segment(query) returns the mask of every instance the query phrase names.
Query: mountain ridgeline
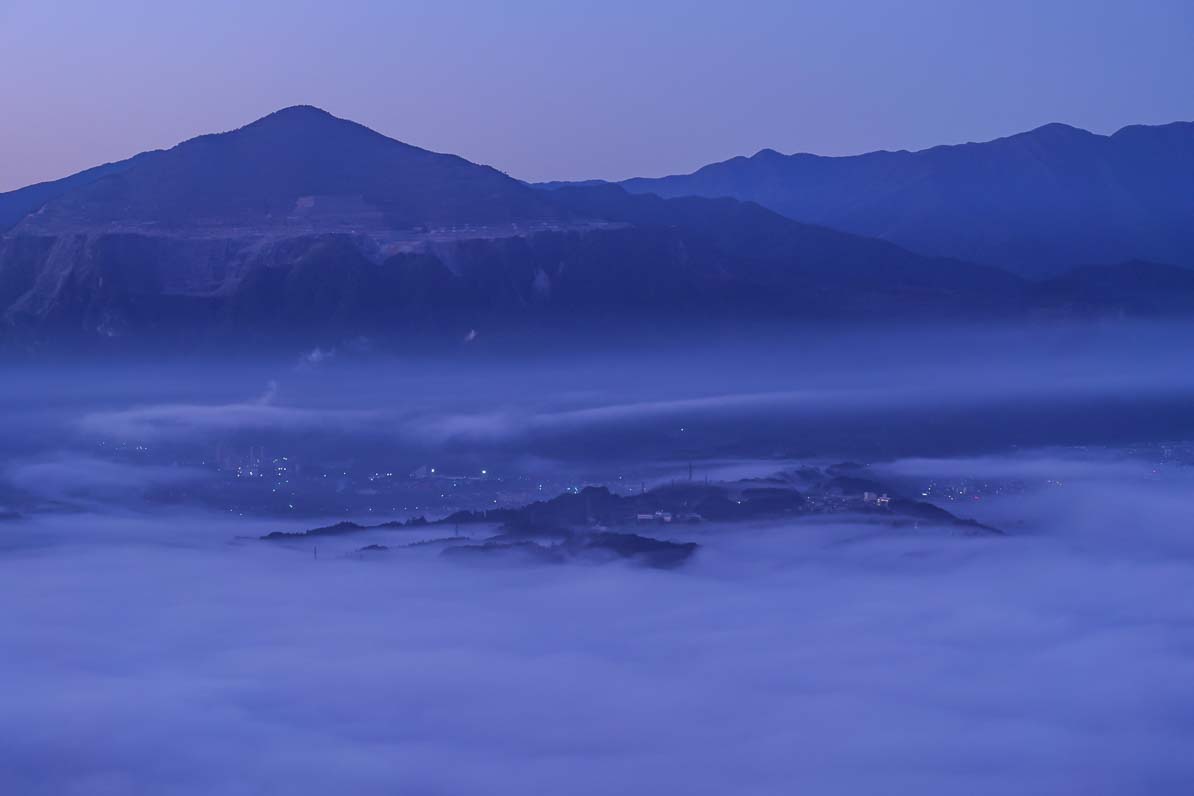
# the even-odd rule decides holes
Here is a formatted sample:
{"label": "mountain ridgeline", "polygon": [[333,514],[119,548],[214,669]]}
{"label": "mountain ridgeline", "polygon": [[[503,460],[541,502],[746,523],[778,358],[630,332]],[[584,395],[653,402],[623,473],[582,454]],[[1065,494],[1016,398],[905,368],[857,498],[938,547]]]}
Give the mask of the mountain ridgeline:
{"label": "mountain ridgeline", "polygon": [[988,142],[936,147],[921,151],[882,151],[847,157],[822,157],[809,154],[783,155],[770,149],[706,166],[690,174],[651,179],[637,178],[621,183],[628,191],[665,196],[729,197],[761,204],[792,219],[893,242],[919,253],[999,266],[1030,277],[1052,276],[1078,266],[1117,264],[1135,259],[1194,267],[1194,123],[1174,123],[1161,126],[1129,126],[1107,137],[1058,123]]}
{"label": "mountain ridgeline", "polygon": [[1007,271],[954,258],[919,254],[888,241],[796,221],[755,203],[729,198],[664,198],[606,184],[537,189],[489,167],[404,144],[311,107],[285,109],[234,131],[204,137],[0,196],[0,334],[4,342],[32,346],[48,340],[115,341],[299,339],[308,342],[363,336],[380,340],[457,340],[522,332],[583,333],[635,326],[868,319],[1023,316],[1027,314],[1188,313],[1194,306],[1194,290],[1184,272],[1147,262],[1119,266],[1114,272],[1087,268],[1047,282],[1032,282]]}

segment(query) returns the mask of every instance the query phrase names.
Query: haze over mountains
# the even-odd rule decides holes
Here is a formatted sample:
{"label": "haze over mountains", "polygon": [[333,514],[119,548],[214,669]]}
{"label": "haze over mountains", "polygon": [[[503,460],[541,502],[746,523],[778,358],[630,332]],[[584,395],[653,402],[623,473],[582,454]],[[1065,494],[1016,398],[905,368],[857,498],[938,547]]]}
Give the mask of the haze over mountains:
{"label": "haze over mountains", "polygon": [[[909,250],[891,242],[892,218],[859,235],[834,219],[876,217],[883,196],[905,209],[908,229],[937,229],[968,253],[967,236],[995,225],[1008,234],[990,245],[1016,250],[1007,239],[1016,219],[1029,218],[1040,228],[1040,251],[1092,251],[1076,263],[1149,256],[1183,249],[1191,233],[1152,236],[1154,249],[1133,250],[1129,242],[1148,225],[1174,228],[1192,200],[1178,185],[1193,159],[1181,126],[1170,126],[1166,145],[1145,142],[1095,168],[1069,150],[1071,138],[1100,153],[1103,139],[1055,127],[989,145],[834,159],[766,154],[717,165],[688,178],[593,185],[534,188],[487,166],[409,146],[315,108],[303,106],[281,110],[236,131],[208,136],[0,196],[0,335],[21,343],[55,338],[296,337],[308,342],[348,336],[457,340],[518,330],[597,331],[636,324],[992,316],[1186,313],[1194,308],[1194,289],[1183,270],[1143,263],[1076,271],[1062,278],[1036,283],[999,268]],[[750,193],[756,183],[773,186],[763,200],[796,195],[783,213],[805,206],[820,213],[814,226],[735,198],[681,197],[685,192]],[[1172,162],[1166,189],[1132,205],[1101,198],[1104,185],[1115,184],[1135,196]],[[1086,216],[1097,210],[1117,219],[1091,232]],[[933,176],[919,200],[915,195],[918,171]],[[966,202],[946,197],[948,186],[969,192]],[[1110,140],[1135,141],[1146,133],[1124,131]],[[844,163],[852,176],[848,185],[834,176]],[[650,189],[673,197],[637,195]],[[1130,180],[1123,170],[1142,163]]]}
{"label": "haze over mountains", "polygon": [[1128,126],[1107,137],[1062,124],[1050,124],[1031,131],[982,143],[935,147],[921,151],[882,151],[848,157],[824,157],[808,154],[783,155],[770,149],[706,166],[690,174],[651,179],[637,178],[620,183],[628,190],[667,196],[722,196],[757,202],[793,219],[890,241],[918,252],[999,266],[1027,276],[1053,275],[1074,267],[1142,260],[1194,267],[1194,123],[1180,122],[1159,126]]}

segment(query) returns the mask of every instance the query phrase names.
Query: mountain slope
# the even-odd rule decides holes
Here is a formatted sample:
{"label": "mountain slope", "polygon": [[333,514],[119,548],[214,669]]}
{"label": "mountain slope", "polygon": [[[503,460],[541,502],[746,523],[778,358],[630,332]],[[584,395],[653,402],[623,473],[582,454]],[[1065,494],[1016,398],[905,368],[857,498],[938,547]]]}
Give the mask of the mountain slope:
{"label": "mountain slope", "polygon": [[52,183],[53,197],[18,225],[23,232],[48,232],[84,228],[182,228],[236,226],[266,228],[336,224],[397,229],[419,225],[498,224],[556,218],[556,212],[537,192],[489,167],[476,165],[456,156],[435,153],[392,140],[358,124],[339,119],[314,107],[300,106],[278,111],[238,130],[195,138],[164,152],[139,157],[93,177],[78,174],[63,193]]}
{"label": "mountain slope", "polygon": [[143,153],[127,160],[100,165],[58,180],[43,182],[5,193],[0,193],[0,233],[6,232],[27,216],[35,212],[48,202],[58,198],[74,189],[81,188],[106,176],[118,173],[138,162],[155,157],[158,153],[154,151]]}
{"label": "mountain slope", "polygon": [[946,291],[960,289],[1001,294],[1017,289],[1021,281],[1001,270],[948,259],[925,257],[883,241],[847,234],[823,227],[795,222],[754,203],[734,200],[685,197],[666,200],[653,195],[633,195],[615,186],[565,186],[552,192],[555,201],[575,214],[629,224],[682,230],[713,251],[733,252],[743,261],[739,273],[763,283],[803,281],[811,285],[847,287],[855,290],[909,288]]}
{"label": "mountain slope", "polygon": [[630,195],[618,188],[568,189],[552,196],[559,213],[591,220],[502,235],[427,235],[392,245],[383,233],[322,231],[279,235],[224,233],[69,232],[56,235],[10,235],[0,239],[0,299],[10,333],[26,336],[144,337],[243,334],[321,339],[359,335],[458,338],[475,329],[485,333],[537,328],[558,331],[717,321],[729,322],[829,318],[963,315],[1014,308],[1024,291],[1021,279],[997,270],[920,257],[893,245],[799,224],[757,206],[726,200],[668,200]]}
{"label": "mountain slope", "polygon": [[28,211],[0,237],[0,341],[35,344],[49,339],[255,342],[272,338],[311,343],[364,336],[379,340],[448,340],[508,334],[605,335],[666,327],[787,323],[818,319],[879,321],[1022,316],[1036,311],[1186,311],[1183,301],[1152,301],[1151,292],[1189,289],[1168,276],[1149,279],[1125,309],[1096,273],[1042,287],[1005,271],[949,258],[922,256],[892,243],[795,221],[752,202],[705,198],[664,199],[605,184],[540,190],[459,158],[412,147],[316,109],[303,107],[280,111],[234,132],[207,136],[6,197],[9,207]]}
{"label": "mountain slope", "polygon": [[1053,274],[1081,264],[1111,264],[1139,258],[1194,267],[1194,123],[1176,123],[1157,127],[1133,126],[1104,137],[1058,123],[990,142],[938,147],[921,151],[877,152],[849,157],[821,157],[807,154],[783,155],[771,150],[706,166],[693,173],[655,179],[631,179],[622,184],[629,190],[665,196],[722,196],[757,202],[793,219],[893,242],[921,253],[995,265],[1033,276]]}
{"label": "mountain slope", "polygon": [[1041,303],[1053,307],[1064,307],[1076,312],[1105,314],[1110,308],[1121,314],[1147,317],[1185,315],[1194,314],[1194,269],[1137,261],[1107,266],[1085,266],[1044,281],[1033,287]]}

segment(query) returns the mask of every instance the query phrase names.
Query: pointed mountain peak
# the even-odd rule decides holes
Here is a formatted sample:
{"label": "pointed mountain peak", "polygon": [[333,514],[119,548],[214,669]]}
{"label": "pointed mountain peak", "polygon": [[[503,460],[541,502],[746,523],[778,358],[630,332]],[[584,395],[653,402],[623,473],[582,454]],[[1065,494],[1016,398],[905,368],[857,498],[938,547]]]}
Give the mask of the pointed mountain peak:
{"label": "pointed mountain peak", "polygon": [[310,105],[294,105],[277,110],[253,122],[249,126],[265,124],[306,125],[337,124],[346,126],[359,127],[364,126],[350,120],[338,117],[320,108]]}
{"label": "pointed mountain peak", "polygon": [[322,109],[309,105],[294,105],[275,111],[241,128],[242,130],[257,129],[289,129],[293,130],[306,129],[339,129],[370,130],[364,126],[350,120],[337,117]]}
{"label": "pointed mountain peak", "polygon": [[436,153],[394,140],[365,126],[306,104],[284,108],[232,131],[199,136],[112,175],[64,192],[47,205],[35,223],[44,230],[133,224],[161,228],[238,226],[244,228],[270,228],[301,223],[313,227],[405,229],[423,225],[495,224],[555,218],[560,214],[536,191],[495,170],[452,155]]}
{"label": "pointed mountain peak", "polygon": [[316,106],[304,104],[300,104],[282,108],[270,114],[263,118],[294,118],[298,119],[307,118],[337,118],[330,113]]}

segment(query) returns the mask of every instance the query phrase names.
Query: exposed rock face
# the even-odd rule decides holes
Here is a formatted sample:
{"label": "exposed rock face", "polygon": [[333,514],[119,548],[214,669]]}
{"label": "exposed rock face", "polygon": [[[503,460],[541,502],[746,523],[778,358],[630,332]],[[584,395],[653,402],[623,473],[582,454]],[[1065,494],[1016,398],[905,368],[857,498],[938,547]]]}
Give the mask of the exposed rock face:
{"label": "exposed rock face", "polygon": [[[542,223],[532,228],[482,227],[447,232],[395,231],[295,233],[225,230],[167,232],[87,231],[9,235],[0,239],[0,316],[10,333],[142,338],[165,333],[210,336],[252,334],[297,336],[428,334],[456,337],[471,329],[490,331],[563,322],[634,323],[647,318],[685,318],[696,312],[726,319],[864,316],[875,312],[915,316],[931,306],[944,313],[1004,306],[1022,291],[1013,278],[959,265],[928,264],[897,249],[881,246],[870,259],[868,242],[828,240],[775,216],[767,220],[783,238],[779,243],[758,237],[756,229],[728,227],[712,238],[702,226],[717,223],[718,209],[672,224],[622,221],[640,215],[632,210],[606,220]],[[873,273],[876,263],[886,262],[887,273]]]}

